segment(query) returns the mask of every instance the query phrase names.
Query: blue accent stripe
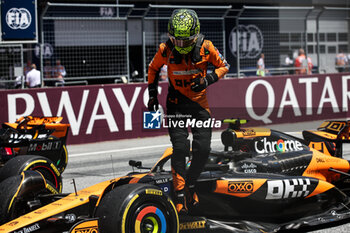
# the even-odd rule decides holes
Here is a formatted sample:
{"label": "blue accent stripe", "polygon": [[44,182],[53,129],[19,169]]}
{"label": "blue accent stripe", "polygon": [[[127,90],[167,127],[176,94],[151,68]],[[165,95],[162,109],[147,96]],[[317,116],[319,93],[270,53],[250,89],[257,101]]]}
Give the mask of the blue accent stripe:
{"label": "blue accent stripe", "polygon": [[166,233],[166,229],[167,229],[165,217],[161,210],[157,208],[155,214],[160,218],[162,227],[161,228],[161,233]]}

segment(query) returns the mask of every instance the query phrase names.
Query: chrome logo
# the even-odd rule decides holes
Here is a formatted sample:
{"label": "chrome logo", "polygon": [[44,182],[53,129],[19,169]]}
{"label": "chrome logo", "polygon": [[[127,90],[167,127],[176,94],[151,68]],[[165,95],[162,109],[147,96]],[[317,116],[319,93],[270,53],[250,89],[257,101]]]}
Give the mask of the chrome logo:
{"label": "chrome logo", "polygon": [[280,138],[277,142],[276,149],[281,152],[285,152],[285,142],[281,139]]}
{"label": "chrome logo", "polygon": [[256,141],[255,142],[255,151],[260,154],[267,153],[269,153],[282,152],[282,153],[290,151],[300,151],[304,149],[304,148],[301,142],[297,140],[287,140],[279,139],[276,141],[268,141],[268,138],[264,137],[263,139]]}

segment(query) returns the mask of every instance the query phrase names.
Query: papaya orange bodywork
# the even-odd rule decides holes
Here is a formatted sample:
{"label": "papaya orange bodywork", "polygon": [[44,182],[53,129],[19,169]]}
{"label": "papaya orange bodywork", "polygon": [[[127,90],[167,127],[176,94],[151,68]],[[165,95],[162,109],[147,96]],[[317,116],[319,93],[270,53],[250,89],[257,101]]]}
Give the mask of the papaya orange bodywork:
{"label": "papaya orange bodywork", "polygon": [[234,131],[235,134],[237,138],[248,138],[263,137],[267,137],[271,135],[271,130],[266,128],[243,128],[238,131]]}
{"label": "papaya orange bodywork", "polygon": [[325,181],[319,180],[319,182],[317,186],[313,192],[306,197],[307,198],[317,195],[321,193],[323,193],[335,187],[334,185],[330,183]]}
{"label": "papaya orange bodywork", "polygon": [[81,222],[74,226],[74,228],[69,232],[76,233],[80,233],[84,232],[89,233],[93,233],[98,232],[98,220],[87,220],[89,221],[85,221]]}
{"label": "papaya orange bodywork", "polygon": [[348,161],[343,159],[326,155],[314,149],[310,148],[313,153],[312,159],[308,166],[305,170],[303,174],[303,176],[313,177],[324,181],[331,182],[339,179],[340,175],[331,171],[329,171],[329,168],[333,168],[340,171],[344,172],[348,172],[350,170],[350,166]]}
{"label": "papaya orange bodywork", "polygon": [[308,146],[309,146],[309,147],[321,152],[326,155],[331,156],[332,156],[329,150],[328,151],[326,144],[325,146],[325,142],[310,142]]}
{"label": "papaya orange bodywork", "polygon": [[5,233],[14,231],[22,228],[35,222],[48,218],[57,214],[57,208],[60,208],[60,212],[63,212],[81,205],[89,203],[89,197],[92,195],[101,196],[106,188],[112,183],[118,181],[120,178],[114,179],[102,182],[77,192],[77,195],[73,193],[61,199],[29,213],[11,221],[5,224],[0,227],[0,233]]}
{"label": "papaya orange bodywork", "polygon": [[249,196],[256,191],[265,183],[267,179],[254,179],[250,180],[244,179],[231,179],[229,180],[217,180],[216,185],[216,189],[213,191],[216,193],[220,193],[233,196],[240,197],[247,197]]}

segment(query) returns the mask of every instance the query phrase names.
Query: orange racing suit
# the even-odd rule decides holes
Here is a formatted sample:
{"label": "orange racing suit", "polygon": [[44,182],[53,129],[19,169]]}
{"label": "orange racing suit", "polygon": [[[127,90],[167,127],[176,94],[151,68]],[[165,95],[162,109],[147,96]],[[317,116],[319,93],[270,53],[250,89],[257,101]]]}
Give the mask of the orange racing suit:
{"label": "orange racing suit", "polygon": [[158,51],[149,65],[148,74],[148,84],[153,84],[157,85],[158,79],[158,75],[162,66],[167,64],[169,82],[170,86],[189,99],[199,104],[205,109],[209,110],[206,94],[206,90],[199,92],[192,91],[190,87],[193,79],[199,76],[205,77],[207,74],[208,63],[211,63],[216,68],[214,72],[218,77],[220,79],[228,72],[229,66],[224,58],[209,40],[204,40],[200,50],[200,58],[194,62],[191,58],[192,53],[184,56],[185,59],[178,58],[181,54],[176,54],[176,50],[170,48],[170,42],[160,44]]}
{"label": "orange racing suit", "polygon": [[[192,91],[191,86],[194,79],[200,77],[206,77],[208,65],[210,62],[215,68],[212,75],[214,76],[216,81],[224,76],[229,71],[229,66],[226,61],[210,40],[205,40],[203,36],[198,38],[196,45],[190,54],[183,55],[179,54],[169,40],[165,43],[160,44],[159,48],[153,59],[149,65],[148,74],[148,80],[150,96],[154,95],[157,89],[159,73],[163,65],[167,65],[169,86],[167,100],[167,109],[168,121],[170,116],[179,116],[178,120],[189,117],[193,119],[204,121],[211,118],[206,93],[206,88],[198,92]],[[185,179],[186,172],[185,163],[190,151],[190,143],[188,139],[188,129],[185,127],[169,127],[169,133],[173,148],[173,152],[171,162],[173,181],[175,191],[183,190],[185,186],[189,187],[194,185],[204,167],[210,152],[211,128],[202,128],[190,127],[193,134],[192,151],[192,158],[190,168]]]}

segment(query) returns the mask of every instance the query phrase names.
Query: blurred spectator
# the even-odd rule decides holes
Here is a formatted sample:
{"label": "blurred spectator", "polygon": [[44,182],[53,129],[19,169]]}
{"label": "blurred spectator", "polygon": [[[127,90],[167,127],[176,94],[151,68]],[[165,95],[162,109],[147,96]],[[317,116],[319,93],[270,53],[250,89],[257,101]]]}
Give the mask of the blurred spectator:
{"label": "blurred spectator", "polygon": [[137,69],[135,67],[133,61],[129,61],[130,76],[131,76],[130,82],[136,82],[140,81],[139,73]]}
{"label": "blurred spectator", "polygon": [[[294,62],[292,57],[291,59],[289,55],[287,56],[286,56],[284,65],[282,65],[286,68],[288,68],[288,72],[289,74],[293,74],[293,69],[292,69]],[[292,53],[291,55],[293,56]]]}
{"label": "blurred spectator", "polygon": [[295,68],[298,68],[295,70],[295,74],[311,74],[313,66],[311,58],[309,57],[308,56],[307,60],[305,54],[304,49],[299,49],[298,56],[295,60],[294,65]]}
{"label": "blurred spectator", "polygon": [[[15,80],[15,86],[13,86],[17,89],[21,88],[22,87],[22,78],[24,83],[24,76],[17,76]],[[26,84],[23,85],[24,87],[25,85]]]}
{"label": "blurred spectator", "polygon": [[39,87],[41,86],[41,82],[40,71],[39,72],[36,68],[36,65],[33,63],[31,66],[31,70],[27,73],[26,78],[26,82],[28,87],[30,88],[34,88]]}
{"label": "blurred spectator", "polygon": [[313,65],[312,61],[310,57],[307,57],[307,62],[308,70],[308,74],[312,74]]}
{"label": "blurred spectator", "polygon": [[[44,78],[45,86],[55,86],[54,75],[54,67],[52,67],[50,60],[46,60],[45,63],[43,70],[44,74]],[[53,79],[54,80],[51,80],[49,79]]]}
{"label": "blurred spectator", "polygon": [[268,73],[268,70],[265,69],[264,57],[264,53],[261,53],[259,60],[257,62],[257,73],[255,73],[259,76],[263,77],[267,74],[265,73]]}
{"label": "blurred spectator", "polygon": [[335,61],[336,68],[338,71],[339,72],[344,72],[347,64],[348,64],[348,60],[346,56],[343,52],[344,51],[340,51],[336,56]]}
{"label": "blurred spectator", "polygon": [[292,65],[294,63],[292,59],[288,56],[285,58],[285,65],[288,66]]}
{"label": "blurred spectator", "polygon": [[56,60],[56,65],[53,70],[54,77],[57,81],[56,80],[56,85],[58,82],[61,86],[64,85],[64,78],[66,75],[66,71],[64,66],[62,65],[60,60]]}
{"label": "blurred spectator", "polygon": [[23,69],[23,73],[25,77],[26,76],[28,72],[32,69],[31,66],[32,64],[30,60],[27,60],[27,64],[26,65]]}
{"label": "blurred spectator", "polygon": [[52,68],[51,64],[49,60],[46,60],[45,63],[43,71],[44,73],[44,78],[46,79],[53,78],[53,66]]}

